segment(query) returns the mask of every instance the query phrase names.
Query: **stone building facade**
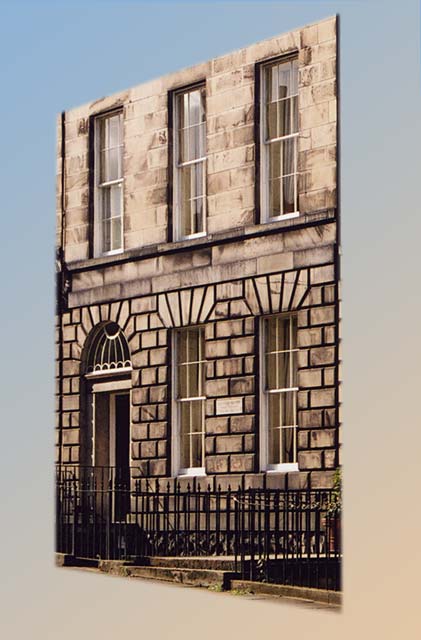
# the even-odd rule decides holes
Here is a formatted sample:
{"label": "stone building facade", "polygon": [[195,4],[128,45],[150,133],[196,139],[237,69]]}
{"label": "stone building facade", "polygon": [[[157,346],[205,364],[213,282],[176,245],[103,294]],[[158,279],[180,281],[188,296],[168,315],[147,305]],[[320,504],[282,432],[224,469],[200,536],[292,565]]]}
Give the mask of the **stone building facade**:
{"label": "stone building facade", "polygon": [[56,461],[61,464],[126,466],[147,479],[179,477],[181,484],[206,475],[205,483],[300,488],[330,487],[340,454],[338,165],[337,19],[333,17],[65,112],[58,119],[57,174],[57,394]]}

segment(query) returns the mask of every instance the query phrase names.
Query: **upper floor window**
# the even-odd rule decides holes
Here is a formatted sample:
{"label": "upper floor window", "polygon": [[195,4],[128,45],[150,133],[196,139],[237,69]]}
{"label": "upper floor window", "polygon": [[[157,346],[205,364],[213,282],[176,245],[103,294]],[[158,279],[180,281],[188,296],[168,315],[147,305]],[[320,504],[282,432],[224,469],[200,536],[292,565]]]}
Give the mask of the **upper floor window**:
{"label": "upper floor window", "polygon": [[297,165],[298,143],[298,61],[294,59],[287,61],[270,63],[261,67],[261,137],[262,161],[262,221],[267,222],[280,219],[284,216],[298,214],[298,180]]}
{"label": "upper floor window", "polygon": [[204,327],[195,327],[176,330],[174,338],[174,381],[175,423],[173,449],[174,473],[180,473],[197,475],[205,473],[205,449],[204,445],[205,433],[205,396],[204,387],[205,381],[204,368],[205,364],[204,355]]}
{"label": "upper floor window", "polygon": [[122,112],[116,112],[95,118],[95,178],[94,225],[94,256],[114,254],[123,250],[123,117]]}
{"label": "upper floor window", "polygon": [[297,359],[298,355],[297,340],[297,318],[293,315],[262,318],[262,345],[261,350],[262,356],[261,369],[262,391],[262,435],[261,439],[262,447],[262,468],[276,470],[297,469],[297,412],[298,376]]}
{"label": "upper floor window", "polygon": [[206,234],[206,126],[205,87],[201,86],[175,93],[174,98],[175,102],[174,141],[174,189],[175,239],[178,240],[200,236]]}

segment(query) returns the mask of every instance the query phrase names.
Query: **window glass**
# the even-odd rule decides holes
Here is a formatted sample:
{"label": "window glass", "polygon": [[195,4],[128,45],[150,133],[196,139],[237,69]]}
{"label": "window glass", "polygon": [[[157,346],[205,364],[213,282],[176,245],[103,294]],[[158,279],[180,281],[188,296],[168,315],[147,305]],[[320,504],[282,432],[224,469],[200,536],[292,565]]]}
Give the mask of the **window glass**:
{"label": "window glass", "polygon": [[263,67],[263,98],[265,103],[262,110],[263,118],[263,161],[262,166],[264,186],[263,193],[263,219],[267,220],[276,219],[283,215],[298,212],[298,192],[297,183],[298,177],[297,160],[298,128],[298,64],[296,59],[291,61],[272,63]]}
{"label": "window glass", "polygon": [[123,209],[123,141],[122,128],[123,124],[122,113],[118,113],[107,116],[99,117],[97,121],[96,133],[98,137],[96,145],[96,170],[95,229],[95,254],[99,255],[121,251],[123,244],[123,227],[122,223]]}
{"label": "window glass", "polygon": [[296,462],[297,397],[297,355],[298,351],[296,337],[297,331],[296,316],[274,316],[263,320],[264,340],[263,385],[266,418],[267,438],[267,464],[274,465]]}
{"label": "window glass", "polygon": [[205,232],[206,180],[205,164],[206,160],[206,128],[205,87],[199,87],[176,95],[176,141],[177,147],[175,156],[177,160],[175,170],[175,206],[177,221],[176,230],[178,238],[190,237]]}
{"label": "window glass", "polygon": [[179,424],[179,437],[180,465],[181,470],[204,467],[204,410],[205,406],[204,389],[204,328],[189,328],[181,330],[176,333],[176,388],[177,413]]}

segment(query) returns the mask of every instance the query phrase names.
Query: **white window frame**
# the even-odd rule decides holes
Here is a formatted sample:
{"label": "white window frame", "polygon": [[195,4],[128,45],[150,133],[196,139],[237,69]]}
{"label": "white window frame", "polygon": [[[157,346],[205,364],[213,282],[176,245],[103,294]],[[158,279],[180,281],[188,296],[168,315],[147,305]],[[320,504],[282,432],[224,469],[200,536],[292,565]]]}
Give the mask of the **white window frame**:
{"label": "white window frame", "polygon": [[[261,223],[269,223],[294,218],[300,216],[299,207],[298,178],[298,145],[299,131],[287,135],[274,138],[269,141],[265,140],[267,123],[266,114],[266,69],[275,65],[279,65],[289,63],[293,60],[297,60],[296,57],[283,60],[272,60],[265,63],[260,66],[260,124],[259,128],[261,157],[260,183],[261,205]],[[295,173],[290,175],[295,175],[294,187],[296,210],[291,212],[274,216],[269,216],[269,158],[270,144],[282,141],[288,139],[296,139],[295,150]],[[292,95],[297,96],[297,110],[298,108],[298,93]]]}
{"label": "white window frame", "polygon": [[[94,257],[108,256],[119,254],[124,252],[124,181],[123,168],[124,138],[123,134],[124,130],[123,119],[121,124],[122,156],[122,173],[121,178],[102,183],[100,182],[101,160],[100,137],[100,129],[103,121],[116,115],[123,114],[122,109],[96,116],[94,120],[94,237],[93,241],[94,253]],[[101,189],[120,184],[121,194],[121,203],[120,207],[121,213],[121,246],[117,249],[106,251],[103,250],[102,229],[102,208]]]}
{"label": "white window frame", "polygon": [[[172,440],[171,444],[172,476],[177,477],[190,476],[188,477],[198,476],[202,477],[206,476],[206,470],[205,466],[197,467],[181,467],[181,429],[180,410],[182,402],[202,400],[202,421],[203,426],[202,439],[202,458],[205,459],[205,437],[206,433],[205,420],[206,396],[204,395],[198,397],[179,399],[177,397],[178,375],[178,368],[180,363],[178,361],[178,337],[181,332],[191,329],[200,329],[204,331],[204,327],[198,327],[191,326],[173,330],[171,338],[171,360],[172,364],[171,379],[172,396],[171,400],[172,406]],[[203,366],[205,366],[204,353],[203,355]]]}
{"label": "white window frame", "polygon": [[[266,321],[276,317],[291,318],[296,314],[274,314],[270,315],[261,316],[259,320],[259,356],[260,402],[260,449],[259,453],[260,463],[260,470],[268,473],[275,472],[283,472],[298,471],[298,458],[297,454],[298,436],[298,395],[299,387],[286,388],[281,391],[277,391],[274,393],[285,392],[296,392],[294,445],[296,461],[292,462],[288,462],[273,464],[269,464],[269,426],[268,403],[268,396],[271,391],[265,391],[266,375],[266,350],[267,336]],[[299,349],[297,347],[289,351],[293,351],[298,353]]]}
{"label": "white window frame", "polygon": [[[205,82],[173,92],[173,102],[173,194],[173,199],[174,241],[181,241],[203,237],[207,236],[207,155],[200,158],[179,163],[179,146],[178,125],[179,121],[178,102],[178,97],[187,93],[205,88]],[[180,184],[181,174],[181,169],[201,162],[203,166],[203,230],[195,233],[184,235],[182,233],[182,218],[180,198],[181,194]],[[205,140],[207,139],[206,126],[206,103],[205,106]]]}

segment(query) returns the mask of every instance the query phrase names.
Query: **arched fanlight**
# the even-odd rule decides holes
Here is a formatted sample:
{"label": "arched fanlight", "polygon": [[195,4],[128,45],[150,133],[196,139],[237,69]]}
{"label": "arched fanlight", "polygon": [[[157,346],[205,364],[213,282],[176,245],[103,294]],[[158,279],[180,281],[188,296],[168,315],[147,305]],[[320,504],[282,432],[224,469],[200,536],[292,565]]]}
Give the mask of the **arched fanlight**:
{"label": "arched fanlight", "polygon": [[114,322],[109,322],[100,326],[95,330],[90,343],[86,365],[85,373],[102,373],[122,369],[131,368],[130,351],[124,334],[118,324]]}

